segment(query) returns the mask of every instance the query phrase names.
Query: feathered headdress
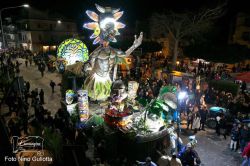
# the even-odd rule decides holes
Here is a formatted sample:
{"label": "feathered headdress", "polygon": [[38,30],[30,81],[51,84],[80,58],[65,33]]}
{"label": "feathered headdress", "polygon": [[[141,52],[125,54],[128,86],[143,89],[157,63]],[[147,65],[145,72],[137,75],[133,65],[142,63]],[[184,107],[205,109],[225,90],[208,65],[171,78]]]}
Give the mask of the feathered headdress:
{"label": "feathered headdress", "polygon": [[94,31],[92,35],[89,37],[92,39],[94,39],[93,44],[97,44],[98,43],[102,40],[113,42],[115,42],[117,41],[115,37],[116,36],[120,34],[118,30],[125,27],[125,24],[118,22],[118,19],[123,15],[123,11],[118,11],[121,9],[113,9],[110,7],[103,7],[97,4],[95,4],[95,5],[97,9],[100,13],[99,15],[92,11],[88,10],[86,12],[90,19],[91,19],[95,22],[85,23],[83,26],[84,28],[89,29]]}

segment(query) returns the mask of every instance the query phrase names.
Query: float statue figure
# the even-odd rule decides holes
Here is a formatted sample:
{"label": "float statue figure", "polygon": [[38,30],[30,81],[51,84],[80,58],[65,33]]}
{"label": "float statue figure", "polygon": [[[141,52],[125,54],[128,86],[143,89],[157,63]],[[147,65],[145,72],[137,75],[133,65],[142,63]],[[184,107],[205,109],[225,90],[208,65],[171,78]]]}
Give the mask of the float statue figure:
{"label": "float statue figure", "polygon": [[[135,39],[133,44],[126,52],[120,51],[122,50],[115,49],[109,46],[109,42],[117,42],[115,36],[119,35],[118,29],[124,28],[125,24],[116,21],[123,15],[123,11],[118,11],[121,9],[113,9],[110,7],[102,7],[96,4],[96,8],[100,13],[99,15],[92,11],[87,10],[86,13],[94,22],[84,24],[84,28],[86,28],[94,31],[94,33],[89,37],[94,40],[93,44],[101,43],[99,44],[101,45],[97,48],[90,54],[88,63],[85,62],[84,69],[88,74],[85,80],[84,85],[84,89],[88,91],[89,97],[93,100],[106,100],[110,95],[112,81],[115,81],[116,77],[117,63],[117,59],[127,57],[141,44],[143,36],[142,31],[137,39],[135,34]],[[112,69],[114,69],[113,73],[113,77],[111,81],[110,74]]]}

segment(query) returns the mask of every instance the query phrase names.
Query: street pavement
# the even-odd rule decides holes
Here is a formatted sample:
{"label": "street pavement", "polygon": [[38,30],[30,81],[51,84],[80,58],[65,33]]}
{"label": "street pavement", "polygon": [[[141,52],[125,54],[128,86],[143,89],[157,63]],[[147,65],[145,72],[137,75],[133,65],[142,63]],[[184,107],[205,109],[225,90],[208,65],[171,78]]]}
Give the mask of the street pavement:
{"label": "street pavement", "polygon": [[[29,81],[31,86],[30,89],[30,91],[38,87],[39,93],[41,88],[42,89],[44,90],[44,98],[45,104],[43,105],[46,110],[47,108],[49,112],[50,111],[52,116],[54,116],[58,109],[61,108],[61,104],[60,103],[61,97],[60,86],[58,86],[58,83],[61,83],[61,74],[60,74],[57,72],[52,73],[47,71],[47,68],[44,73],[44,77],[42,77],[40,72],[38,71],[38,67],[33,63],[31,67],[28,63],[28,67],[25,66],[25,60],[23,59],[18,59],[19,62],[23,64],[20,65],[20,76],[24,76],[23,77],[25,81]],[[55,89],[55,91],[52,95],[52,90],[49,84],[52,79],[56,84]],[[30,110],[31,112],[33,111],[31,110]]]}
{"label": "street pavement", "polygon": [[[240,166],[242,159],[239,153],[237,152],[231,151],[229,147],[230,141],[230,136],[227,136],[227,137],[226,141],[223,136],[218,136],[215,134],[215,130],[210,129],[206,129],[206,131],[200,131],[196,134],[196,138],[198,142],[198,143],[195,148],[195,149],[199,155],[202,162],[201,166]],[[188,136],[193,135],[193,131],[189,130],[183,129],[181,135],[182,138],[185,145],[188,141]]]}
{"label": "street pavement", "polygon": [[[201,159],[203,166],[239,166],[242,160],[239,153],[233,152],[229,149],[230,138],[229,135],[225,141],[223,136],[217,136],[214,130],[206,129],[206,131],[199,131],[196,136],[198,143],[195,149],[198,153]],[[60,86],[55,86],[55,91],[54,95],[49,84],[51,79],[57,84],[61,82],[61,75],[56,72],[52,73],[46,70],[43,78],[38,70],[37,66],[34,65],[26,67],[23,59],[18,59],[18,61],[22,63],[20,67],[20,75],[23,76],[24,80],[30,82],[31,86],[31,90],[38,88],[42,88],[45,93],[45,102],[44,107],[50,111],[54,115],[60,106],[61,108],[60,102],[61,98],[60,91]],[[184,143],[188,143],[188,136],[192,135],[192,131],[183,129],[181,133],[182,138]]]}

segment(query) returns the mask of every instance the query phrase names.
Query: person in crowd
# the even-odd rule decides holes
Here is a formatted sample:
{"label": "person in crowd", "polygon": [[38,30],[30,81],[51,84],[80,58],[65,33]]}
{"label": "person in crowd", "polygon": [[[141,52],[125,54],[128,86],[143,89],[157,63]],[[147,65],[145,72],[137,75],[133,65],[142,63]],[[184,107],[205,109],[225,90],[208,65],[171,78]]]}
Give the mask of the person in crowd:
{"label": "person in crowd", "polygon": [[[216,133],[219,137],[220,135],[220,123],[221,115],[219,112],[216,117]],[[220,110],[220,112],[222,111],[224,110]]]}
{"label": "person in crowd", "polygon": [[170,160],[170,166],[182,166],[181,160],[178,158],[177,157],[175,153],[174,154],[173,152],[172,157]]}
{"label": "person in crowd", "polygon": [[42,78],[44,76],[45,66],[44,62],[42,62],[38,65],[38,69],[41,73]]}
{"label": "person in crowd", "polygon": [[145,162],[144,162],[137,161],[135,162],[141,166],[157,166],[157,164],[152,161],[151,157],[147,157]]}
{"label": "person in crowd", "polygon": [[44,104],[44,93],[43,89],[41,89],[39,95],[41,105],[42,104]]}
{"label": "person in crowd", "polygon": [[48,111],[44,116],[44,125],[48,127],[53,128],[54,121],[52,115],[51,117],[51,112]]}
{"label": "person in crowd", "polygon": [[200,119],[201,121],[200,115],[198,109],[197,105],[196,107],[195,105],[193,117],[193,122],[192,126],[194,130],[195,135],[196,134],[200,126]]}
{"label": "person in crowd", "polygon": [[11,116],[8,122],[7,123],[7,127],[8,125],[9,132],[11,136],[20,136],[20,130],[19,125],[20,127],[20,121],[16,113],[17,112],[13,112],[12,111]]}
{"label": "person in crowd", "polygon": [[189,125],[191,130],[192,130],[193,120],[194,117],[193,112],[193,108],[190,108],[187,114],[187,129],[189,129]]}
{"label": "person in crowd", "polygon": [[245,147],[242,153],[242,158],[243,156],[244,160],[241,165],[242,166],[249,166],[250,164],[250,143],[249,141],[246,147]]}
{"label": "person in crowd", "polygon": [[220,135],[221,133],[226,141],[227,130],[227,126],[225,116],[223,113],[219,122],[219,125]]}
{"label": "person in crowd", "polygon": [[237,143],[239,139],[239,135],[240,135],[239,129],[237,125],[238,124],[234,124],[231,132],[231,137],[230,148],[232,151],[236,151],[237,149]]}
{"label": "person in crowd", "polygon": [[28,67],[28,61],[29,60],[25,59],[25,66]]}
{"label": "person in crowd", "polygon": [[188,143],[186,147],[187,147],[186,151],[183,154],[182,159],[181,157],[183,166],[195,166],[200,164],[201,162],[200,158],[199,158],[198,154],[194,149],[191,144],[192,143]]}
{"label": "person in crowd", "polygon": [[30,85],[29,81],[26,81],[25,86],[27,91],[29,92],[30,90]]}
{"label": "person in crowd", "polygon": [[243,81],[241,87],[242,93],[244,93],[247,88],[247,85],[245,81]]}
{"label": "person in crowd", "polygon": [[244,149],[244,148],[249,140],[250,138],[249,130],[247,125],[243,125],[243,127],[240,131],[240,147],[242,153]]}
{"label": "person in crowd", "polygon": [[200,114],[201,119],[200,120],[200,125],[199,130],[204,130],[205,132],[205,125],[207,117],[208,112],[207,107],[203,105],[199,112]]}
{"label": "person in crowd", "polygon": [[54,93],[54,88],[56,85],[56,83],[55,82],[51,80],[50,82],[50,86],[52,90],[52,93]]}

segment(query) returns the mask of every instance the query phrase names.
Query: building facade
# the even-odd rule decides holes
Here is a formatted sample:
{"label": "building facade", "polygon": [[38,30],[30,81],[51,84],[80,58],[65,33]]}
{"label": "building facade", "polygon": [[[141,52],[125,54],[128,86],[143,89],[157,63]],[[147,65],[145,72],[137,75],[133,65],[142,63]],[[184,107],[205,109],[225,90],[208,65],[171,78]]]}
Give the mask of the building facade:
{"label": "building facade", "polygon": [[69,38],[76,37],[78,36],[76,23],[72,20],[64,19],[63,17],[57,16],[52,16],[45,12],[40,12],[36,11],[35,13],[33,12],[29,13],[28,17],[25,19],[21,19],[17,21],[19,26],[19,45],[21,48],[28,49],[34,52],[41,52],[41,51],[45,53],[49,51],[55,51],[58,45],[64,40]]}
{"label": "building facade", "polygon": [[[8,48],[15,48],[17,47],[18,39],[19,41],[18,34],[18,30],[17,26],[13,23],[11,18],[9,17],[7,18],[5,18],[3,22],[3,31],[5,46]],[[0,48],[4,47],[3,46],[2,39],[2,35],[1,33],[0,42]]]}

